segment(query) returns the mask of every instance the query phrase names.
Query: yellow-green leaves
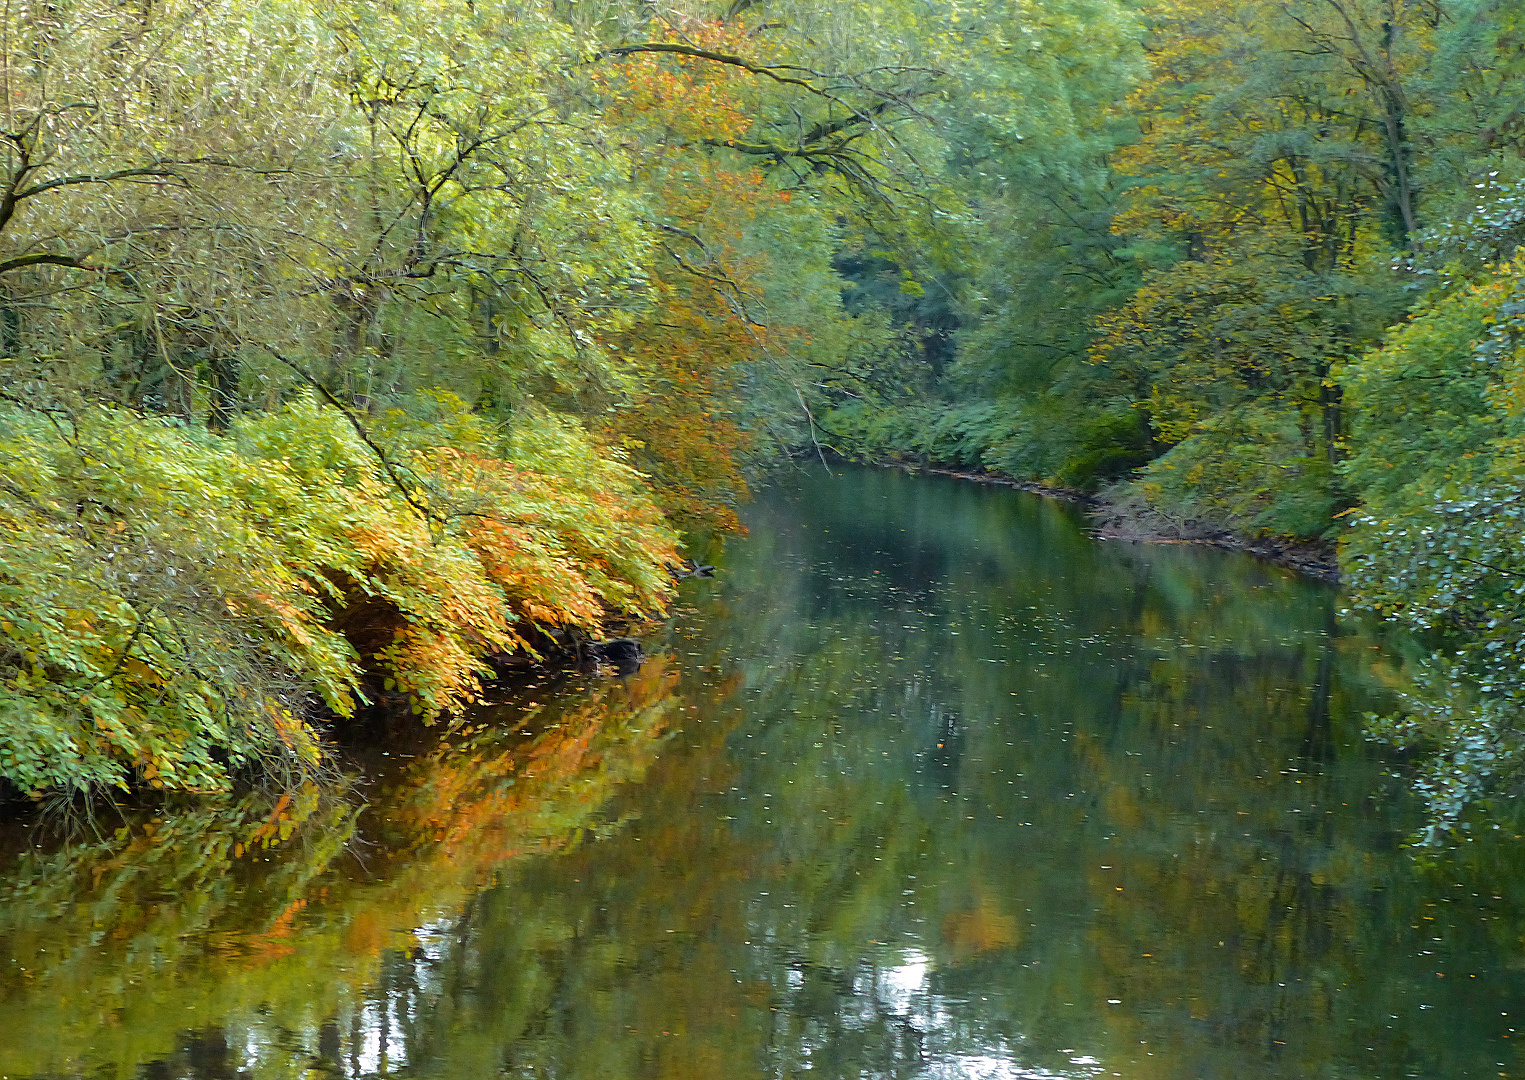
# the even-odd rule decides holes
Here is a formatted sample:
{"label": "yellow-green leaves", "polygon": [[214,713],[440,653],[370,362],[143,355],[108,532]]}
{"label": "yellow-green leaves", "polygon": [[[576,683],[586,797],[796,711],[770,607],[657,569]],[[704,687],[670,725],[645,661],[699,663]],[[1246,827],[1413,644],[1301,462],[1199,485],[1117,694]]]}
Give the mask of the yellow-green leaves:
{"label": "yellow-green leaves", "polygon": [[[346,715],[370,692],[405,695],[411,709],[430,721],[473,697],[487,655],[515,648],[519,620],[592,626],[610,609],[655,611],[667,596],[673,539],[630,470],[609,460],[570,423],[546,431],[562,455],[535,451],[533,437],[519,440],[524,466],[480,453],[488,443],[513,456],[517,444],[479,429],[475,455],[426,438],[407,458],[441,520],[423,522],[337,410],[300,401],[277,414],[240,421],[226,439],[116,409],[95,406],[68,415],[65,440],[52,419],[7,406],[0,424],[0,774],[26,792],[132,786],[201,791],[226,789],[232,770],[254,770],[288,783],[310,774],[322,760],[315,705]],[[472,424],[462,414],[440,427],[461,434]]]}
{"label": "yellow-green leaves", "polygon": [[1352,455],[1343,469],[1364,503],[1351,513],[1340,556],[1357,606],[1426,634],[1440,649],[1422,664],[1400,714],[1384,723],[1380,731],[1399,744],[1436,749],[1419,782],[1432,811],[1432,840],[1455,828],[1475,802],[1517,790],[1525,771],[1520,719],[1525,703],[1525,425],[1519,405],[1525,384],[1525,271],[1516,261],[1497,267],[1481,281],[1423,306],[1412,320],[1390,331],[1382,345],[1343,370],[1353,418]]}

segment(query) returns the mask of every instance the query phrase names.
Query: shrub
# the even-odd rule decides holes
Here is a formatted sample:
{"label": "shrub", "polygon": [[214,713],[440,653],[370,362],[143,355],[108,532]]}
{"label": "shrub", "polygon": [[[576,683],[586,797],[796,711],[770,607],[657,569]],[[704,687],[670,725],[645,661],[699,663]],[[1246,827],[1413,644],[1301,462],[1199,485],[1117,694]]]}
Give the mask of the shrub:
{"label": "shrub", "polygon": [[524,645],[523,627],[593,626],[614,610],[654,612],[667,598],[675,540],[632,469],[613,459],[573,423],[539,412],[509,431],[496,431],[448,400],[442,417],[382,460],[338,410],[300,399],[280,412],[241,419],[224,438],[177,422],[99,405],[49,412],[10,405],[0,410],[0,775],[24,791],[125,789],[135,782],[166,790],[225,790],[240,768],[289,784],[311,775],[323,757],[312,705],[348,716],[376,690],[400,695],[429,722],[477,694],[489,655]]}

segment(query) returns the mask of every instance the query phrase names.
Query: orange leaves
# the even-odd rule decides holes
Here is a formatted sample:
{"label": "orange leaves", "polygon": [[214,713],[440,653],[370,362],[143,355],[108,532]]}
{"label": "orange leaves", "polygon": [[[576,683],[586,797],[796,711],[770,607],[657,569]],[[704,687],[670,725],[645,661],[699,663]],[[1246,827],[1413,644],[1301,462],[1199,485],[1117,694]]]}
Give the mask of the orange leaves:
{"label": "orange leaves", "polygon": [[[595,77],[609,95],[604,117],[621,130],[658,145],[741,139],[751,127],[752,119],[741,100],[749,80],[739,69],[691,57],[666,54],[642,53],[628,56],[611,68],[601,69]],[[735,53],[747,50],[749,42],[736,26],[690,19],[679,28],[660,27],[658,39],[720,53]]]}
{"label": "orange leaves", "polygon": [[616,352],[639,359],[641,388],[629,407],[609,416],[604,432],[617,442],[635,447],[634,458],[655,485],[661,502],[683,527],[737,529],[734,507],[748,495],[739,463],[751,449],[755,436],[740,425],[739,378],[748,366],[768,362],[770,342],[779,332],[754,322],[751,313],[758,300],[753,282],[764,268],[761,255],[737,252],[728,238],[742,234],[722,226],[700,240],[697,231],[705,221],[729,222],[747,218],[763,195],[751,174],[726,173],[712,162],[706,164],[706,186],[701,196],[685,191],[663,193],[669,212],[696,240],[680,241],[673,258],[655,268],[653,309],[608,344]]}
{"label": "orange leaves", "polygon": [[535,512],[534,503],[554,501],[556,486],[553,480],[502,461],[454,452],[433,452],[425,459],[433,475],[451,489],[462,502],[461,539],[477,558],[487,577],[500,591],[514,617],[549,626],[596,624],[604,614],[599,593],[569,550],[565,537],[558,536],[545,514]]}
{"label": "orange leaves", "polygon": [[[632,361],[637,389],[627,407],[605,415],[602,432],[614,443],[631,448],[634,460],[653,482],[664,506],[684,528],[738,528],[734,507],[748,495],[741,463],[753,449],[754,436],[740,418],[748,413],[741,381],[777,361],[780,331],[765,314],[762,283],[775,273],[776,250],[764,238],[758,222],[792,200],[792,193],[778,190],[755,161],[726,147],[754,138],[759,109],[755,79],[736,67],[683,55],[638,53],[601,70],[598,77],[611,96],[610,110],[629,140],[623,146],[655,209],[655,238],[663,250],[650,271],[651,308],[604,342],[611,352]],[[676,29],[659,28],[659,39],[720,54],[758,56],[772,46],[765,38],[747,36],[741,26],[693,20]],[[782,336],[802,333],[803,327],[789,327]]]}
{"label": "orange leaves", "polygon": [[641,445],[634,455],[656,485],[665,506],[686,526],[702,525],[730,529],[738,528],[734,507],[747,493],[737,458],[748,450],[753,437],[733,420],[735,406],[730,384],[734,372],[747,362],[762,359],[764,337],[735,316],[714,283],[680,279],[659,282],[659,306],[650,319],[637,324],[621,338],[617,347],[646,357],[644,392],[630,409],[622,410],[609,426],[610,433]]}
{"label": "orange leaves", "polygon": [[[340,504],[344,511],[322,523],[332,533],[311,547],[323,557],[297,566],[298,573],[326,585],[332,627],[343,633],[368,673],[427,722],[472,700],[479,693],[486,657],[523,646],[516,624],[593,627],[614,610],[656,611],[671,588],[664,567],[675,558],[673,538],[631,471],[609,460],[575,423],[543,416],[503,450],[524,464],[480,452],[494,441],[492,433],[457,400],[436,402],[452,414],[439,430],[472,444],[473,450],[441,444],[414,450],[407,463],[435,516],[425,522],[380,475],[362,447],[348,447],[324,457],[337,467],[307,471],[299,480],[311,499]],[[330,430],[300,436],[306,448],[333,436]],[[321,412],[302,416],[303,423],[332,425],[335,420]]]}

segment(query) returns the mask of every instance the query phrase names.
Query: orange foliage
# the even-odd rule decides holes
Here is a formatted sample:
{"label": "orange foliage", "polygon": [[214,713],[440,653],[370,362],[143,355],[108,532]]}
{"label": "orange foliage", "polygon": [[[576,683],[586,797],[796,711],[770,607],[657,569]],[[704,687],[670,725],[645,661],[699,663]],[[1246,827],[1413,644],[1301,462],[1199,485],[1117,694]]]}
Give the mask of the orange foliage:
{"label": "orange foliage", "polygon": [[[666,507],[684,524],[738,529],[734,506],[748,495],[739,462],[752,449],[757,436],[743,423],[737,401],[745,394],[739,383],[748,365],[767,364],[789,334],[760,320],[758,277],[768,266],[766,256],[737,244],[765,201],[788,201],[789,193],[770,189],[761,170],[734,161],[720,146],[744,138],[753,122],[743,102],[750,85],[738,69],[691,59],[642,55],[601,76],[612,98],[611,114],[624,130],[640,133],[627,149],[660,205],[659,237],[666,254],[654,268],[652,307],[638,322],[606,340],[607,347],[635,364],[644,389],[635,402],[608,421],[606,433],[629,448],[656,485]],[[697,21],[683,26],[684,42],[719,52],[744,52],[739,28]]]}
{"label": "orange foliage", "polygon": [[[375,692],[403,695],[414,712],[429,721],[476,698],[490,656],[527,647],[528,629],[594,628],[612,613],[655,614],[664,606],[673,584],[666,567],[676,560],[675,537],[629,467],[599,451],[580,427],[548,420],[538,437],[555,451],[531,445],[525,451],[542,469],[446,445],[416,450],[408,467],[420,485],[409,506],[393,483],[376,474],[368,451],[356,445],[326,412],[307,407],[262,422],[272,433],[256,433],[284,455],[263,465],[263,475],[293,482],[279,493],[290,507],[321,507],[291,544],[284,575],[310,587],[293,602],[271,587],[234,596],[239,605],[259,611],[286,641],[300,645],[316,634],[342,635]],[[349,712],[348,687],[340,677],[326,698],[337,711]]]}
{"label": "orange foliage", "polygon": [[608,423],[607,433],[631,447],[639,463],[652,479],[666,508],[683,524],[738,529],[734,506],[746,497],[747,487],[737,459],[753,446],[755,435],[741,426],[735,414],[732,377],[740,365],[763,358],[765,330],[747,325],[732,312],[714,284],[684,280],[669,269],[654,283],[659,304],[649,317],[610,343],[642,366],[644,391],[633,404]]}
{"label": "orange foliage", "polygon": [[512,617],[542,626],[597,625],[613,606],[634,613],[654,613],[665,604],[670,583],[664,574],[649,573],[676,560],[673,540],[654,505],[596,484],[577,489],[563,477],[551,476],[501,460],[441,447],[421,456],[422,463],[460,505],[461,537],[505,600]]}
{"label": "orange foliage", "polygon": [[[577,806],[592,807],[608,797],[610,787],[625,775],[643,772],[678,708],[673,692],[679,675],[663,657],[649,662],[610,694],[588,697],[560,714],[526,751],[492,730],[461,745],[444,747],[409,771],[410,797],[392,810],[388,823],[410,841],[391,856],[413,867],[424,851],[479,880],[491,874],[502,861],[527,853],[554,850],[576,839],[574,832],[526,826],[543,822],[555,805],[562,814]],[[617,697],[619,705],[611,721],[609,697]],[[607,755],[612,747],[619,752],[612,760]]]}

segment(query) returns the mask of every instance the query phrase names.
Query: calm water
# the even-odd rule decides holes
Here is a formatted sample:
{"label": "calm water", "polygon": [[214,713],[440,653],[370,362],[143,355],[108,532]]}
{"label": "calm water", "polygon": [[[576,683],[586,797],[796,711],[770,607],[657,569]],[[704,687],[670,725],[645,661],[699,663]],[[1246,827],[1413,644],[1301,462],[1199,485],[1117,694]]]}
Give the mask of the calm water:
{"label": "calm water", "polygon": [[761,499],[714,582],[692,582],[651,663],[630,680],[534,686],[453,736],[390,730],[360,764],[378,780],[352,790],[99,821],[66,846],[27,847],[46,822],[9,829],[0,873],[0,1076],[570,1078],[919,1077],[1331,1078],[1524,1076],[1514,1028],[1525,1030],[1525,845],[1494,831],[1448,858],[1420,865],[1402,845],[1419,821],[1390,762],[1360,738],[1361,713],[1381,706],[1396,671],[1371,641],[1336,624],[1334,594],[1241,557],[1201,550],[1092,543],[1065,508],[1020,494],[882,471],[806,477]]}

